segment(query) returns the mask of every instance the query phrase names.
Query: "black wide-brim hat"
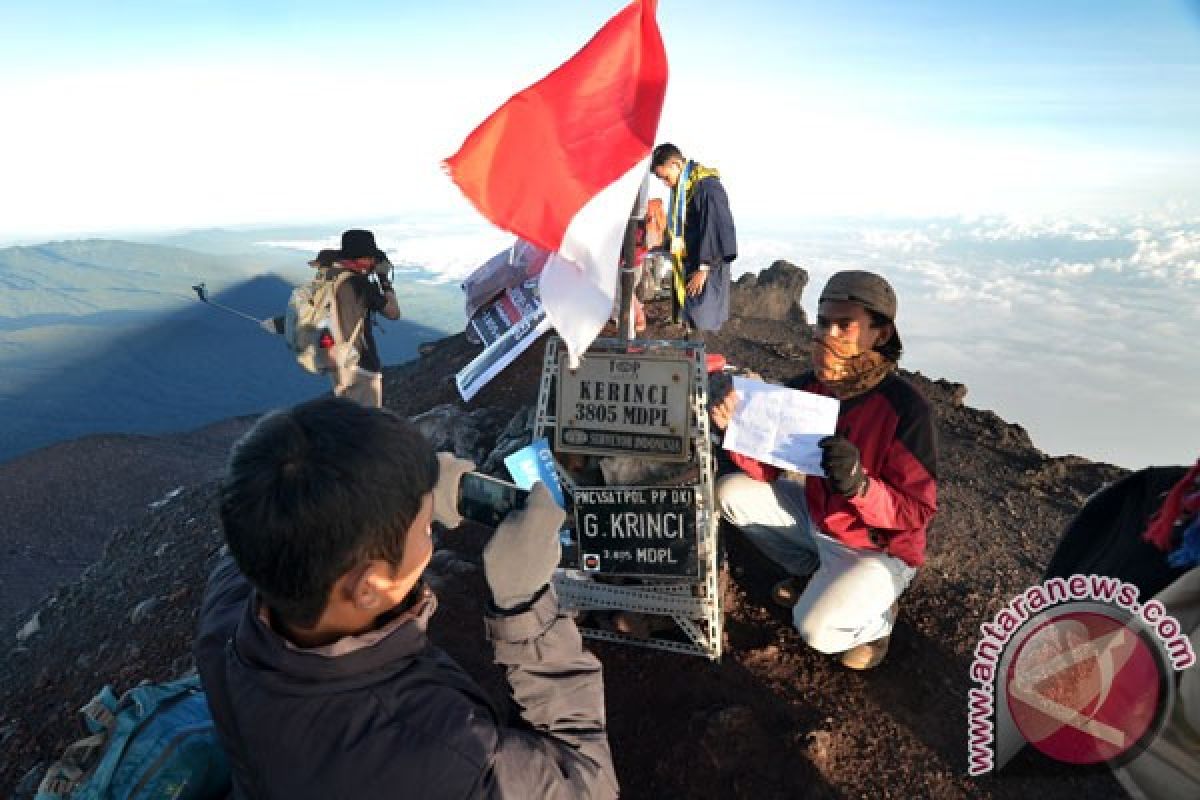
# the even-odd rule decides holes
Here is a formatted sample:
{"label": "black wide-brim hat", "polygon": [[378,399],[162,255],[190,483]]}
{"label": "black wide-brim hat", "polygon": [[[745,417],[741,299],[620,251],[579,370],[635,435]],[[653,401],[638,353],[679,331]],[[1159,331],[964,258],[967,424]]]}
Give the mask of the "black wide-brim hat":
{"label": "black wide-brim hat", "polygon": [[352,229],[344,231],[341,237],[341,247],[338,252],[341,259],[351,259],[367,257],[380,258],[386,258],[386,254],[377,247],[373,233],[367,230]]}

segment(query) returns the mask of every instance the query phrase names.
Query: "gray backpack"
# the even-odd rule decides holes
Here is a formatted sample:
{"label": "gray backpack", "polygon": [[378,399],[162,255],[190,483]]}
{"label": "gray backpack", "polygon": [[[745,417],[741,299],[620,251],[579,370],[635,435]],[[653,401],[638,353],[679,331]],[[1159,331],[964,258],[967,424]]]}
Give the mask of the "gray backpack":
{"label": "gray backpack", "polygon": [[357,322],[348,340],[343,341],[340,336],[342,327],[338,318],[337,293],[342,284],[354,273],[344,272],[334,275],[321,269],[311,282],[294,289],[289,300],[284,325],[284,338],[301,366],[311,373],[320,374],[341,369],[351,369],[359,363],[360,353],[357,345],[366,317],[365,313]]}

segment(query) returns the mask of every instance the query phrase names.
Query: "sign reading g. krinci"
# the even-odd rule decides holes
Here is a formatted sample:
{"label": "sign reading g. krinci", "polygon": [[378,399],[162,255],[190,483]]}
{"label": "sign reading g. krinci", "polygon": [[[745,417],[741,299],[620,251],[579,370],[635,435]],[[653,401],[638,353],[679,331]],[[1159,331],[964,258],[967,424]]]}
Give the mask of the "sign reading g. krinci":
{"label": "sign reading g. krinci", "polygon": [[560,452],[608,455],[634,455],[664,461],[687,461],[690,456],[689,412],[691,404],[693,360],[680,355],[588,353],[577,371],[568,369],[565,351],[560,358],[558,378],[555,449]]}
{"label": "sign reading g. krinci", "polygon": [[582,487],[573,491],[578,547],[578,568],[586,572],[629,576],[648,575],[698,578],[696,488],[688,487]]}

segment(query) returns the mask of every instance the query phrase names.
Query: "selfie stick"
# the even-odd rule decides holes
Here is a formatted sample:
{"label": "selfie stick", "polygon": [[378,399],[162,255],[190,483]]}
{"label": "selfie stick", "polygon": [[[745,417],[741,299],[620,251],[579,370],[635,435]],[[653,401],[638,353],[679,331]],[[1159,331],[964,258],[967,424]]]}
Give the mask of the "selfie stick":
{"label": "selfie stick", "polygon": [[243,312],[233,309],[209,299],[207,295],[206,287],[204,283],[200,283],[191,287],[196,293],[200,301],[229,313],[253,322],[261,327],[267,320],[261,320]]}

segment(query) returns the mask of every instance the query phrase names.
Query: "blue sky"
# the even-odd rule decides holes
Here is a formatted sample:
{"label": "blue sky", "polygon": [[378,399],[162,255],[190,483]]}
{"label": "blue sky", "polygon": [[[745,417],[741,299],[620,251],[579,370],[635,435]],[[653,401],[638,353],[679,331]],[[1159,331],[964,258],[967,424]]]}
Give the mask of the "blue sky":
{"label": "blue sky", "polygon": [[[659,135],[722,173],[739,226],[739,273],[784,257],[808,268],[816,286],[836,269],[867,266],[892,276],[903,299],[907,367],[967,382],[972,404],[1020,421],[1050,453],[1075,452],[1132,466],[1189,461],[1195,444],[1176,433],[1200,425],[1199,383],[1187,332],[1200,324],[1200,310],[1179,300],[1195,296],[1200,273],[1200,0],[945,2],[718,2],[660,0],[659,15],[672,71]],[[467,2],[72,2],[0,3],[0,108],[0,245],[90,234],[130,237],[167,229],[312,223],[331,237],[347,222],[389,233],[395,258],[456,275],[489,256],[508,238],[487,227],[438,167],[497,105],[571,56],[620,6],[619,0]]]}
{"label": "blue sky", "polygon": [[[567,58],[619,7],[617,2],[237,2],[49,2],[1,6],[0,97],[22,122],[0,134],[0,173],[24,191],[0,199],[0,240],[67,232],[317,220],[424,210],[468,211],[437,165],[495,105]],[[661,0],[659,15],[673,69],[660,134],[722,171],[740,207],[759,218],[979,214],[1096,215],[1181,208],[1200,214],[1200,4],[1181,0],[1134,2],[695,2]]]}

